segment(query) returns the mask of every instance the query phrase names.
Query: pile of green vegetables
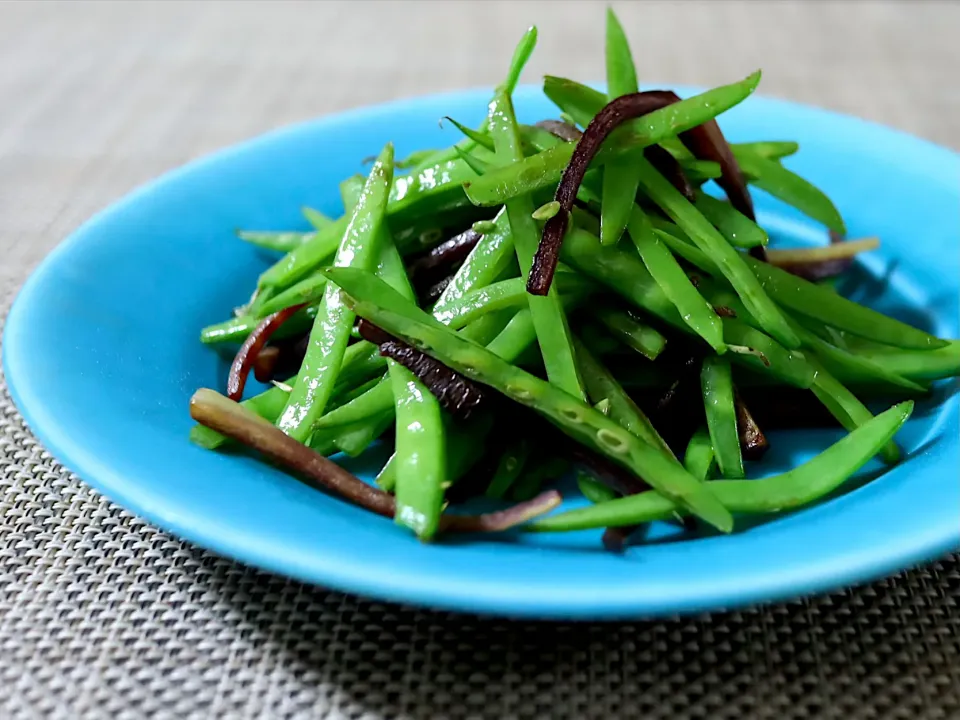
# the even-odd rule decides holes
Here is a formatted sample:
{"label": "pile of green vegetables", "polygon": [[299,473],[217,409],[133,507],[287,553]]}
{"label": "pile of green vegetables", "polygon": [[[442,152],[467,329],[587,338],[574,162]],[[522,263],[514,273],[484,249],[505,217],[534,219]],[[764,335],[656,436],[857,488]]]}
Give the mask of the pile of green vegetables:
{"label": "pile of green vegetables", "polygon": [[[307,480],[403,525],[426,541],[440,532],[494,532],[521,525],[532,532],[606,528],[605,545],[618,548],[635,527],[656,520],[701,521],[725,533],[734,530],[734,515],[784,512],[815,501],[838,488],[875,455],[892,464],[902,456],[893,437],[934,381],[960,373],[960,342],[943,340],[843,298],[832,284],[874,240],[846,241],[843,218],[826,195],[780,163],[799,148],[790,142],[726,143],[714,119],[752,94],[760,74],[683,100],[667,91],[640,92],[625,33],[611,11],[606,36],[607,95],[568,79],[546,77],[543,88],[561,118],[523,126],[514,116],[511,95],[536,42],[536,29],[527,31],[479,129],[448,120],[465,135],[456,145],[396,160],[388,143],[365,175],[346,178],[339,186],[346,211],[338,220],[305,209],[312,232],[241,232],[242,239],[285,254],[261,274],[255,293],[230,319],[201,331],[203,343],[233,349],[239,344],[224,394],[201,388],[191,402],[193,442],[212,449],[239,442],[268,456]],[[849,433],[812,460],[781,475],[747,481],[744,461],[761,457],[771,428],[837,423]],[[787,202],[830,232],[831,241],[815,248],[767,249],[768,235],[754,220],[749,185]],[[395,449],[372,487],[327,458],[340,452],[356,456],[381,439]],[[589,504],[553,513],[563,498],[550,485],[573,469]],[[445,512],[448,505],[479,495],[504,501],[503,510],[476,515]],[[239,403],[250,371],[273,387]],[[881,399],[893,407],[875,416],[864,403]],[[712,179],[728,200],[707,193]]]}

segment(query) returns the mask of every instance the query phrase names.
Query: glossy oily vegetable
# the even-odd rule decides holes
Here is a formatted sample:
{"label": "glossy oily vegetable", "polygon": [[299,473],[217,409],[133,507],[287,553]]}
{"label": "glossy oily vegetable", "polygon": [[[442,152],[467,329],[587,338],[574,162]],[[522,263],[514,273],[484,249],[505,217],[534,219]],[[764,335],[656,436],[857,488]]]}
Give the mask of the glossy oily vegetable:
{"label": "glossy oily vegetable", "polygon": [[[198,386],[223,390],[230,360],[245,336],[213,346],[195,342],[200,328],[228,318],[249,301],[258,277],[280,254],[237,239],[234,228],[313,233],[299,208],[313,206],[337,222],[345,211],[337,195],[340,181],[371,168],[360,161],[394,139],[399,157],[460,144],[454,127],[438,128],[436,119],[448,115],[480,128],[492,90],[473,90],[361,109],[280,130],[179,170],[99,213],[44,260],[18,296],[3,329],[4,379],[30,427],[53,456],[110,499],[173,536],[270,572],[389,602],[510,616],[591,620],[696,613],[836,589],[938,557],[960,543],[957,525],[958,397],[952,392],[957,354],[953,344],[932,350],[888,347],[787,311],[823,340],[931,389],[926,393],[871,380],[852,366],[829,371],[878,414],[906,395],[917,397],[916,411],[896,435],[904,459],[891,469],[873,461],[818,503],[783,515],[735,516],[735,532],[718,537],[703,522],[684,532],[676,519],[642,525],[617,556],[604,553],[601,530],[452,537],[440,531],[428,544],[409,529],[306,485],[232,441],[230,451],[212,452],[189,443],[188,400]],[[881,248],[858,255],[829,291],[942,338],[957,338],[959,260],[951,244],[960,233],[957,156],[922,141],[863,121],[764,97],[761,91],[717,120],[735,149],[752,141],[797,141],[802,149],[781,159],[784,167],[818,185],[840,209],[851,239],[878,236]],[[704,355],[711,350],[695,333],[664,323],[616,293],[603,289],[566,310],[572,330],[662,434],[654,403],[673,383],[668,362],[694,343]],[[771,443],[761,464],[744,459],[748,482],[798,467],[846,434],[808,390],[784,387],[778,379],[748,371],[734,358],[734,384]],[[473,463],[468,474],[450,465],[444,513],[476,514],[499,506],[492,501],[465,501],[494,475],[500,437],[470,427],[468,447],[493,456],[489,467],[461,454],[460,427],[447,431],[447,455]],[[758,218],[773,250],[827,245],[826,231],[815,220],[751,185]],[[427,214],[390,221],[405,263],[499,211],[491,206],[471,217]],[[657,361],[647,362],[602,329],[590,338],[592,298],[636,314],[668,340]],[[517,352],[510,362],[543,378],[532,333],[522,348],[515,331],[529,321],[507,313],[485,319],[476,341]],[[386,373],[384,357],[369,365],[354,358],[370,345],[352,336],[329,410],[370,390]],[[391,453],[396,426],[392,424],[356,459],[328,449],[332,461],[369,483]],[[512,98],[521,124],[561,116],[539,87],[520,86]],[[309,308],[281,328],[266,347],[282,347],[303,337],[313,317]],[[585,505],[572,476],[541,481],[565,496],[558,513]],[[490,418],[493,429],[504,428],[519,406],[510,400]],[[577,204],[586,232],[599,239],[594,208]],[[403,236],[429,220],[434,228],[415,249]],[[655,63],[637,67],[644,86],[661,87]],[[498,280],[519,278],[512,245]],[[703,192],[722,197],[712,180],[687,173]],[[512,424],[517,440],[534,438],[533,423]],[[641,29],[624,22],[639,60]],[[685,438],[669,436],[676,455],[686,461]],[[622,253],[635,247],[627,233],[609,249]],[[602,58],[602,33],[582,41]],[[266,389],[249,380],[244,403]],[[533,199],[536,208],[552,199],[552,186]],[[274,376],[282,384],[297,374],[295,365]],[[709,277],[680,259],[695,282]],[[589,403],[614,416],[601,395]],[[703,405],[696,374],[691,401]],[[393,416],[393,391],[387,381],[386,406]],[[805,424],[786,425],[793,407]],[[641,196],[641,204],[654,221],[660,216]],[[706,428],[700,416],[684,432]],[[704,89],[686,88],[677,93],[690,98]],[[595,472],[573,461],[571,471]]]}
{"label": "glossy oily vegetable", "polygon": [[[571,465],[583,468],[578,484],[594,506],[536,519],[536,530],[605,527],[603,546],[622,551],[635,530],[652,520],[684,513],[725,534],[737,531],[737,513],[794,509],[838,488],[874,454],[894,466],[903,456],[893,437],[913,408],[908,402],[875,416],[864,402],[864,381],[887,399],[927,392],[929,380],[958,373],[951,343],[798,276],[847,271],[878,244],[872,240],[836,241],[847,225],[827,194],[783,164],[803,150],[787,140],[729,143],[720,128],[727,112],[752,95],[761,74],[683,99],[671,90],[640,90],[625,29],[610,10],[606,36],[607,95],[564,78],[547,77],[544,88],[564,120],[522,124],[514,106],[513,90],[538,40],[535,27],[522,36],[501,84],[492,92],[477,128],[446,114],[447,125],[464,138],[454,145],[397,164],[389,142],[364,175],[349,175],[338,185],[345,212],[338,218],[306,210],[313,231],[242,230],[241,239],[288,254],[262,273],[250,300],[230,319],[202,331],[207,344],[242,343],[230,376],[230,396],[241,401],[244,377],[262,352],[257,378],[280,382],[228,411],[275,425],[287,454],[267,449],[251,424],[241,433],[216,415],[199,411],[193,439],[211,449],[231,438],[286,462],[339,452],[361,459],[383,439],[395,448],[370,497],[348,482],[327,486],[431,542],[455,526],[445,508],[473,495],[535,503],[505,512],[504,530],[555,503],[550,487]],[[791,496],[745,492],[756,461],[778,442],[765,433],[762,420],[788,387],[804,392],[849,433],[815,460],[780,476]],[[833,234],[820,250],[782,248],[755,216],[751,185],[775,196]],[[271,377],[288,335],[305,347],[299,371],[291,377]],[[760,407],[741,392],[758,384],[772,388]],[[808,480],[830,460],[835,468],[819,485]],[[497,521],[476,521],[477,528],[498,529]],[[638,381],[655,407],[632,390]]]}

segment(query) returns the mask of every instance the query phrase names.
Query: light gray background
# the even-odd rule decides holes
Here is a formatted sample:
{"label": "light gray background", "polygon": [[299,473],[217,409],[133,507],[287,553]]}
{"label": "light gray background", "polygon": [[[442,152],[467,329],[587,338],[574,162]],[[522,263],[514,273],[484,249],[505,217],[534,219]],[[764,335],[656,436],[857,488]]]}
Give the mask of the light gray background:
{"label": "light gray background", "polygon": [[[118,509],[59,466],[26,431],[0,382],[0,717],[38,717],[609,718],[960,718],[960,564],[955,557],[866,588],[764,609],[664,622],[597,625],[514,623],[418,611],[363,601],[258,573],[178,542]],[[538,23],[542,39],[525,77],[534,83],[543,72],[602,80],[603,2],[434,2],[168,3],[0,2],[0,315],[31,268],[84,219],[147,179],[199,155],[289,122],[389,99],[499,81],[514,43],[527,24]],[[960,5],[952,2],[752,2],[613,3],[630,34],[642,80],[699,84],[727,82],[763,67],[762,92],[852,112],[960,149]]]}

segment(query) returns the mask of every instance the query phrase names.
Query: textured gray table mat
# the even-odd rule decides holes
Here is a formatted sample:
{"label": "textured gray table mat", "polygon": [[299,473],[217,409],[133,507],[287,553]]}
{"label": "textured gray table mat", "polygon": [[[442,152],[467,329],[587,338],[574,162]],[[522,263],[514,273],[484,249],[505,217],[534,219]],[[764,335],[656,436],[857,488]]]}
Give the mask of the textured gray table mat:
{"label": "textured gray table mat", "polygon": [[[862,588],[787,604],[669,621],[610,624],[521,623],[406,609],[324,591],[254,571],[177,541],[113,505],[55,462],[26,430],[0,382],[0,717],[609,718],[960,718],[960,562],[955,556]],[[526,77],[549,72],[586,79],[602,78],[602,2],[193,4],[0,2],[0,316],[29,271],[84,218],[148,179],[198,155],[289,122],[391,98],[498,81],[515,39],[533,21],[541,28],[541,43]],[[702,84],[725,82],[763,66],[765,92],[858,114],[960,148],[960,90],[952,75],[960,68],[960,7],[955,3],[640,2],[616,5],[632,36],[642,78]]]}

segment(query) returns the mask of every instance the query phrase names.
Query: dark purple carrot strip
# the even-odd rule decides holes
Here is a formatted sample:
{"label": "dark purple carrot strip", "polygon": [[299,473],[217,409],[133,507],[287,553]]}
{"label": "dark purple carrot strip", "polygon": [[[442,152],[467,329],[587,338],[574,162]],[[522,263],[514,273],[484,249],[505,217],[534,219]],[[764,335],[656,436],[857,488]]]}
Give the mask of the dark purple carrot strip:
{"label": "dark purple carrot strip", "polygon": [[269,346],[261,349],[257,355],[253,362],[253,370],[255,379],[259,382],[266,383],[270,381],[274,376],[281,354],[280,348],[276,346]]}
{"label": "dark purple carrot strip", "polygon": [[[653,145],[644,150],[645,157],[690,201],[694,201],[694,189],[677,160],[668,152],[658,145]],[[574,126],[560,120],[547,119],[537,122],[536,126],[546,130],[555,136],[567,142],[578,142],[582,136],[582,132]]]}
{"label": "dark purple carrot strip", "polygon": [[644,156],[688,201],[693,202],[695,198],[695,189],[686,176],[684,170],[674,156],[659,145],[652,145],[644,149]]}
{"label": "dark purple carrot strip", "polygon": [[444,274],[455,265],[463,262],[479,241],[481,236],[472,229],[468,229],[411,260],[408,266],[408,270],[412,279],[416,280],[425,274],[434,278],[438,269]]}
{"label": "dark purple carrot strip", "polygon": [[621,96],[608,103],[590,122],[577,144],[570,161],[562,174],[554,199],[561,204],[558,213],[545,224],[539,245],[534,257],[527,284],[527,292],[536,295],[546,295],[552,282],[559,258],[559,250],[569,222],[569,215],[574,205],[576,196],[589,165],[610,133],[623,123],[637,118],[674,102],[655,95],[640,92]]}
{"label": "dark purple carrot strip", "polygon": [[392,359],[412,372],[430,391],[438,400],[443,408],[456,418],[467,419],[486,399],[487,395],[479,386],[442,363],[392,336],[366,320],[361,320],[358,325],[359,334],[365,339],[379,346],[381,355]]}
{"label": "dark purple carrot strip", "polygon": [[[196,392],[190,402],[190,414],[197,422],[218,432],[269,457],[312,482],[374,513],[391,519],[395,513],[395,501],[393,496],[366,483],[313,450],[295,440],[271,424],[235,402],[212,390],[204,388]],[[556,491],[547,491],[529,501],[517,504],[500,511],[473,516],[443,515],[440,519],[440,531],[457,532],[493,532],[506,530],[552,510],[561,503],[563,497]]]}
{"label": "dark purple carrot strip", "polygon": [[[554,198],[560,203],[560,211],[545,224],[541,240],[528,278],[527,289],[531,294],[546,295],[552,282],[559,256],[559,250],[569,222],[569,216],[581,183],[592,160],[609,134],[621,124],[679,101],[679,96],[672,92],[659,90],[635,93],[621,96],[611,101],[595,115],[583,133],[562,176]],[[738,164],[716,121],[711,120],[681,134],[679,138],[697,158],[717,162],[721,169],[721,176],[718,180],[734,207],[748,217],[754,219],[753,204]]]}
{"label": "dark purple carrot strip", "polygon": [[[753,203],[738,163],[716,120],[711,120],[678,135],[682,143],[699,159],[717,162],[721,169],[721,177],[716,180],[735,208],[750,219],[755,219]],[[666,104],[677,102],[681,99],[675,92],[667,90],[648,91]]]}
{"label": "dark purple carrot strip", "polygon": [[358,322],[357,327],[358,332],[362,338],[374,344],[379,346],[395,338],[394,337],[374,324],[361,318]]}
{"label": "dark purple carrot strip", "polygon": [[274,426],[237,403],[209,389],[202,388],[195,393],[190,402],[190,413],[194,420],[240,443],[256,450],[314,481],[321,486],[370,511],[386,517],[394,517],[394,501],[392,496],[360,480],[328,459],[292,438]]}
{"label": "dark purple carrot strip", "polygon": [[262,348],[279,327],[306,304],[299,304],[279,311],[265,318],[261,322],[248,336],[235,356],[229,372],[227,386],[227,394],[230,399],[238,401],[242,398],[244,387],[251,368]]}

